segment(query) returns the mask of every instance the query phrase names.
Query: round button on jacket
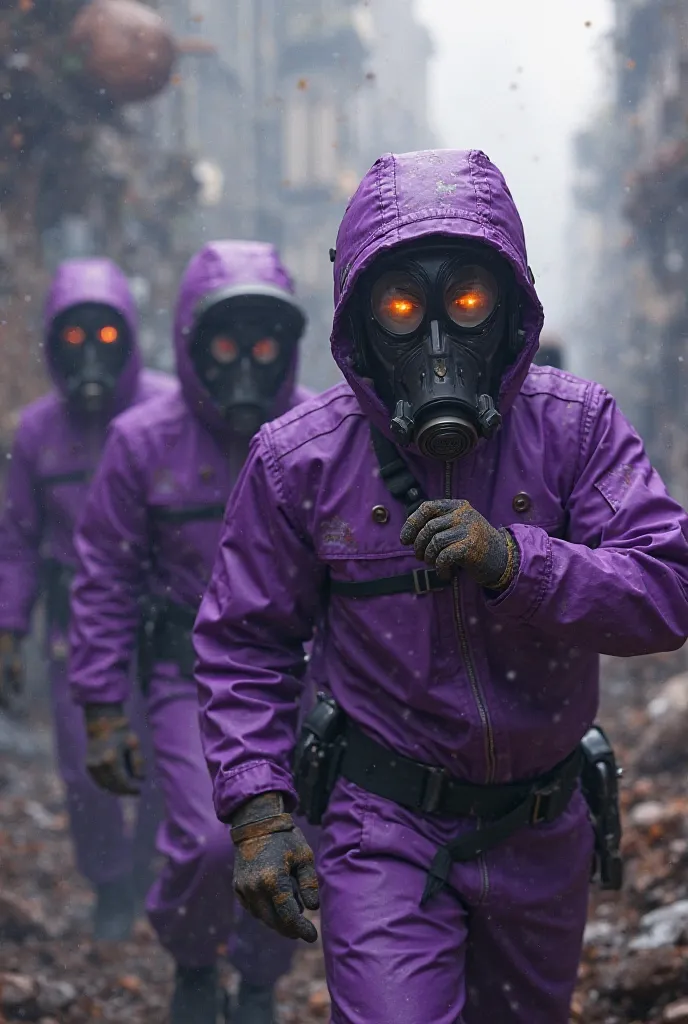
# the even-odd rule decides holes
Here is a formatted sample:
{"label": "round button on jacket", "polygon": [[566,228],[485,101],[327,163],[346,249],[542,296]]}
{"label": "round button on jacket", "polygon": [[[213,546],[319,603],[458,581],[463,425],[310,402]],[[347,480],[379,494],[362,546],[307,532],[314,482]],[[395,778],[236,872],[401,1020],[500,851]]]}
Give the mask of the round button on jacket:
{"label": "round button on jacket", "polygon": [[520,513],[524,513],[530,510],[532,506],[532,500],[529,494],[522,492],[517,493],[513,499],[512,506],[515,512]]}

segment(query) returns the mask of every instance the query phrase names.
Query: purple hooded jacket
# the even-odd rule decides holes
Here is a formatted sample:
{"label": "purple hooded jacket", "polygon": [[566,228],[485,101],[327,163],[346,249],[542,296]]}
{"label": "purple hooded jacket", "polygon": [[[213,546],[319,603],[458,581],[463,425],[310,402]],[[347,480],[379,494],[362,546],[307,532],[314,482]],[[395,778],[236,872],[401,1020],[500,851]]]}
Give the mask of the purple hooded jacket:
{"label": "purple hooded jacket", "polygon": [[[73,695],[79,703],[124,701],[130,686],[129,665],[135,646],[139,614],[138,598],[146,591],[196,610],[210,576],[226,502],[248,452],[248,441],[232,432],[197,376],[189,351],[195,308],[201,299],[223,287],[264,284],[293,295],[293,285],[273,246],[264,243],[230,241],[207,244],[190,262],[181,285],[176,311],[174,339],[180,388],[143,408],[130,411],[113,422],[100,468],[96,475],[76,543],[79,567],[73,588],[70,675]],[[273,413],[280,416],[309,395],[296,385],[297,354],[278,396]],[[159,672],[171,678],[177,677],[176,665],[160,665]]]}
{"label": "purple hooded jacket", "polygon": [[[74,567],[73,536],[77,520],[84,506],[89,480],[99,460],[107,424],[90,418],[81,418],[68,409],[63,392],[64,384],[48,354],[48,367],[55,389],[24,409],[16,434],[7,477],[5,509],[0,524],[0,628],[26,633],[38,587],[41,561],[46,557]],[[136,346],[137,318],[134,301],[125,274],[108,259],[91,258],[66,261],[58,268],[45,304],[45,337],[49,333],[53,320],[68,307],[87,302],[104,303],[118,310],[130,328],[134,346],[116,387],[115,413],[172,389],[173,380],[165,374],[142,369],[140,354]]]}
{"label": "purple hooded jacket", "polygon": [[[195,635],[202,730],[218,816],[225,821],[242,802],[263,791],[281,790],[294,802],[290,757],[294,746],[300,650],[325,610],[322,661],[331,693],[354,721],[386,746],[475,783],[517,781],[543,773],[570,753],[593,721],[598,705],[598,653],[626,656],[679,648],[688,636],[688,524],[685,512],[670,498],[644,453],[642,444],[603,387],[550,368],[530,368],[544,317],[528,272],[522,223],[501,173],[481,152],[434,151],[381,157],[366,176],[348,206],[337,240],[332,351],[347,380],[259,431],[229,506],[213,576],[197,619]],[[518,575],[505,593],[492,598],[466,575],[459,575],[454,588],[421,596],[405,594],[357,599],[326,595],[327,578],[362,581],[408,572],[419,566],[412,551],[399,543],[405,512],[384,487],[370,440],[370,422],[388,434],[388,416],[369,381],[356,376],[346,306],[359,275],[381,252],[404,242],[431,235],[485,241],[510,262],[522,293],[525,346],[501,383],[502,430],[464,459],[445,466],[408,449],[403,456],[428,496],[466,498],[496,527],[509,526],[522,553]],[[379,504],[389,509],[388,521],[380,524],[371,512]]]}

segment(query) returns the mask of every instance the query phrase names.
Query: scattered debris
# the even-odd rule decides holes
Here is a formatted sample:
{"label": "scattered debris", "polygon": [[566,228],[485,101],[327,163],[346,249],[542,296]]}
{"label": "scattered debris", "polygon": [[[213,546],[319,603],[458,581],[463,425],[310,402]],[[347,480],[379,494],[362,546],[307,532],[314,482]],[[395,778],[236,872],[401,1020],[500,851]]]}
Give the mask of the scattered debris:
{"label": "scattered debris", "polygon": [[[623,892],[611,894],[593,890],[576,1002],[581,1014],[571,1018],[590,1024],[662,1024],[666,1022],[688,1022],[688,797],[684,788],[688,770],[688,746],[685,741],[688,718],[688,674],[673,675],[666,683],[653,685],[650,674],[636,690],[630,684],[607,687],[603,719],[614,742],[624,771],[621,796],[624,809],[626,880]],[[655,661],[655,669],[661,673],[663,663]]]}
{"label": "scattered debris", "polygon": [[[3,951],[0,979],[0,1021],[30,1020],[44,1024],[123,1024],[165,1024],[173,967],[145,921],[138,922],[132,941],[116,946],[92,943],[88,934],[91,895],[74,870],[59,783],[49,767],[47,729],[33,724],[34,747],[0,748],[0,939]],[[625,820],[626,885],[620,894],[591,889],[591,905],[578,988],[571,1009],[571,1024],[688,1024],[688,799],[683,793],[688,757],[671,772],[648,773],[638,767],[644,736],[656,720],[668,686],[652,685],[645,675],[641,687],[609,685],[602,720],[614,740],[624,772],[622,792]],[[293,971],[278,986],[279,1024],[325,1024],[331,1012],[320,945],[298,948]],[[237,980],[228,966],[223,973],[228,990],[235,991]]]}
{"label": "scattered debris", "polygon": [[[173,973],[172,961],[160,947],[147,921],[139,920],[132,940],[118,945],[93,943],[88,933],[92,897],[74,869],[60,787],[44,752],[50,748],[48,729],[33,722],[35,749],[0,750],[0,936],[0,1022],[30,1021],[44,1024],[166,1024]],[[329,998],[325,982],[321,945],[298,948],[293,971],[278,986],[279,1024],[324,1024],[329,1018]],[[236,991],[237,980],[228,966],[223,973],[228,990]]]}

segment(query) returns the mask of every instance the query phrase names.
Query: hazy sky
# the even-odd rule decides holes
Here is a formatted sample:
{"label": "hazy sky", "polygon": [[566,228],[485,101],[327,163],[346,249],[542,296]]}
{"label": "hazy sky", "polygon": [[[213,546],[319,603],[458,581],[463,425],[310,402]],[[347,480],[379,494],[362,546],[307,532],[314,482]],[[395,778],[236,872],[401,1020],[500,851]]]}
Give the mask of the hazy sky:
{"label": "hazy sky", "polygon": [[611,22],[610,0],[479,0],[416,0],[418,13],[431,31],[437,52],[431,66],[430,97],[432,118],[442,146],[481,148],[504,171],[524,220],[530,258],[550,328],[560,327],[566,311],[565,236],[570,211],[568,197],[574,171],[570,147],[571,136],[601,100],[606,86],[604,53]]}

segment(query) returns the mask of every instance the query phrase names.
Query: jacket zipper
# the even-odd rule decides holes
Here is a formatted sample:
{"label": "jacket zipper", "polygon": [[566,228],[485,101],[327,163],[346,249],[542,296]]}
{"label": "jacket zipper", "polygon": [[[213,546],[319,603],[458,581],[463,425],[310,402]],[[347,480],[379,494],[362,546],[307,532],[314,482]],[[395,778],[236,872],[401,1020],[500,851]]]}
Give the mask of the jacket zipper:
{"label": "jacket zipper", "polygon": [[[460,588],[459,579],[455,576],[452,585],[454,618],[459,640],[471,687],[479,714],[483,730],[487,771],[487,783],[493,782],[496,774],[496,757],[493,731],[483,690],[478,679],[466,630],[464,626],[460,603]],[[478,860],[481,882],[481,892],[477,903],[484,904],[490,891],[490,878],[485,855],[480,853]],[[452,495],[452,463],[445,462],[445,497],[451,499]],[[479,819],[476,824],[477,829],[482,828],[482,823]]]}
{"label": "jacket zipper", "polygon": [[[454,577],[452,584],[454,619],[465,664],[474,698],[482,725],[484,740],[487,769],[487,776],[486,780],[488,784],[494,781],[496,773],[496,759],[494,734],[487,707],[485,696],[478,678],[460,606],[460,586],[459,579]],[[452,462],[445,462],[445,498],[452,498]]]}

